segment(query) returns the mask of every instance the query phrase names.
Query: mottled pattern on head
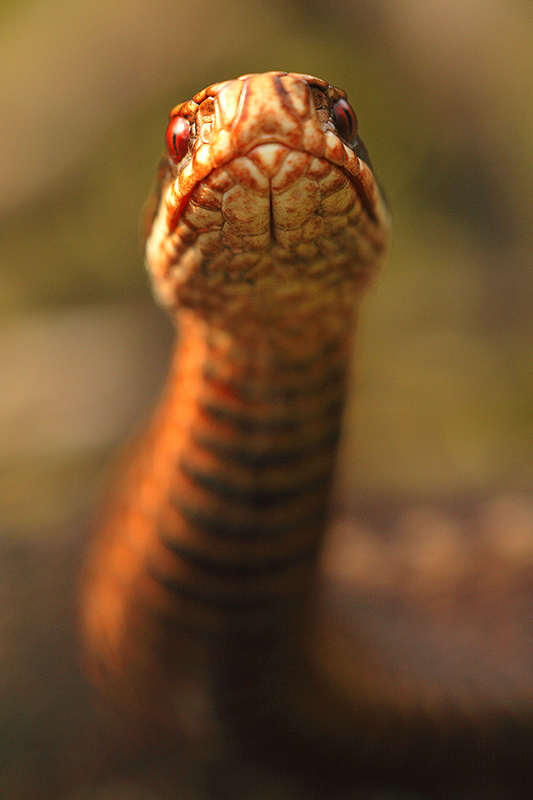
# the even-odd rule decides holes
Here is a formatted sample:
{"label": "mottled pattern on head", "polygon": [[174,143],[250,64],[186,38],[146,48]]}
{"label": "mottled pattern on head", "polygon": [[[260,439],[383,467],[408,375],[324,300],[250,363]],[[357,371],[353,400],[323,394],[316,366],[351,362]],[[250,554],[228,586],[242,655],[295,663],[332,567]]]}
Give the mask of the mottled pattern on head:
{"label": "mottled pattern on head", "polygon": [[172,111],[171,118],[180,115],[190,122],[190,140],[187,153],[177,165],[166,159],[161,171],[159,204],[147,243],[146,258],[157,298],[173,313],[181,308],[190,308],[216,327],[253,333],[254,326],[300,327],[317,320],[332,332],[345,323],[369,277],[375,272],[388,238],[388,215],[367,160],[366,152],[355,131],[352,142],[343,141],[335,123],[334,104],[345,101],[345,93],[318,79],[293,73],[271,72],[212,85]]}

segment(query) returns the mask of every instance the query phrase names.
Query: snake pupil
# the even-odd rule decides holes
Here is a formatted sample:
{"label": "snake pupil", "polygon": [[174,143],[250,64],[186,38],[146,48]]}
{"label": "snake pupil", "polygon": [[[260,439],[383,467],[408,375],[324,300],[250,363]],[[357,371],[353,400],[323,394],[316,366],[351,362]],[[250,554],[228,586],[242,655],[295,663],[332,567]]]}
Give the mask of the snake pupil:
{"label": "snake pupil", "polygon": [[337,130],[339,136],[348,144],[353,145],[357,137],[357,119],[353,110],[349,104],[344,98],[340,98],[334,105],[332,109],[332,118]]}
{"label": "snake pupil", "polygon": [[188,120],[179,115],[172,118],[167,128],[166,135],[166,145],[168,154],[172,162],[179,163],[187,153],[190,136],[190,128]]}

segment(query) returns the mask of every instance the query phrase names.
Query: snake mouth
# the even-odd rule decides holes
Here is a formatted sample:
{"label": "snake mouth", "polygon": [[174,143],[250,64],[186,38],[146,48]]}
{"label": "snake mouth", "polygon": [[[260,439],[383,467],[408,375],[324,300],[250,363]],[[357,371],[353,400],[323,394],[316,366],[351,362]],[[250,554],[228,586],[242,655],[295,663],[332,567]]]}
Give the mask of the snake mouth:
{"label": "snake mouth", "polygon": [[[376,198],[376,184],[366,149],[361,141],[357,139],[357,147],[351,148],[357,156],[359,163],[359,170],[356,175],[352,170],[345,167],[340,167],[332,162],[328,162],[332,168],[336,167],[343,173],[354,188],[362,208],[372,223],[377,223],[378,219],[375,210]],[[174,177],[166,192],[167,198],[167,217],[168,233],[172,234],[178,225],[195,191],[203,180],[208,180],[219,167],[214,167],[208,174],[194,182],[187,192],[182,194],[179,189],[179,176],[193,160],[188,156],[181,166],[178,175]],[[244,157],[249,157],[251,153],[264,152],[270,146],[288,149],[283,142],[271,136],[254,145]],[[293,153],[299,153],[313,158],[314,154],[304,150],[288,150]],[[235,159],[231,159],[219,169],[231,169],[232,160],[244,158],[236,155]],[[272,178],[272,170],[268,166],[265,171],[268,177]],[[165,202],[165,191],[161,200]]]}
{"label": "snake mouth", "polygon": [[[373,223],[377,223],[377,216],[374,209],[374,203],[366,190],[364,185],[359,175],[354,175],[346,170],[342,170],[350,181],[356,192],[362,207],[366,213],[368,217]],[[363,162],[367,167],[366,162]]]}
{"label": "snake mouth", "polygon": [[279,72],[260,75],[245,75],[236,80],[214,85],[199,93],[190,101],[181,104],[172,109],[167,135],[167,161],[164,177],[160,183],[161,213],[166,213],[167,232],[172,235],[184,215],[192,197],[196,200],[199,186],[219,168],[226,168],[245,157],[258,146],[267,145],[279,146],[327,162],[344,174],[355,190],[360,207],[371,224],[377,227],[382,216],[387,217],[386,208],[374,178],[368,153],[358,134],[357,118],[346,97],[345,93],[311,76]]}
{"label": "snake mouth", "polygon": [[[210,313],[224,305],[225,313],[238,317],[246,304],[254,303],[259,317],[277,308],[277,293],[314,296],[313,303],[330,302],[321,289],[345,282],[352,288],[384,249],[387,240],[388,216],[364,146],[357,133],[355,116],[351,117],[342,92],[311,86],[299,79],[271,74],[212,87],[172,110],[167,133],[167,151],[159,169],[151,233],[146,242],[145,259],[158,299],[170,309],[184,304]],[[287,92],[277,90],[284,79],[295,92],[289,103]]]}
{"label": "snake mouth", "polygon": [[192,190],[183,196],[181,200],[176,209],[169,218],[168,225],[169,233],[173,233],[178,224],[185,209],[193,193],[194,187]]}

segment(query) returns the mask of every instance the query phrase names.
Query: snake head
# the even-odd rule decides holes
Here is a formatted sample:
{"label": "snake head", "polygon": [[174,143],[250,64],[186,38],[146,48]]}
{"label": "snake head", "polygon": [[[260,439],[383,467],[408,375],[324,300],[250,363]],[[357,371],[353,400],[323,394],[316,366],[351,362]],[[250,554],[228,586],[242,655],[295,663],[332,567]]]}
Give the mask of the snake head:
{"label": "snake head", "polygon": [[158,200],[145,253],[157,296],[171,311],[180,307],[194,307],[206,316],[241,315],[252,305],[260,315],[279,308],[279,293],[293,292],[296,306],[300,299],[309,305],[312,294],[316,304],[324,287],[345,293],[349,284],[372,273],[387,240],[388,216],[365,149],[358,135],[357,120],[344,92],[317,78],[293,73],[274,72],[242,76],[238,79],[212,85],[172,110],[167,131],[167,151],[160,168]]}

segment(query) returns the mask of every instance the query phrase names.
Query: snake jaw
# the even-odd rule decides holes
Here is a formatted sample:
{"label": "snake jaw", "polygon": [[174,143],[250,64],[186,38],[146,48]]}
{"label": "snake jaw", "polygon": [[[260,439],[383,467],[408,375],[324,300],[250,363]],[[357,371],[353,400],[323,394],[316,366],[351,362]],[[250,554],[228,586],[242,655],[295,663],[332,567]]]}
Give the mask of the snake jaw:
{"label": "snake jaw", "polygon": [[[245,154],[260,143],[277,142],[295,150],[302,150],[317,157],[323,157],[344,169],[354,182],[365,164],[371,167],[366,148],[357,136],[352,144],[342,140],[332,119],[332,109],[339,100],[345,102],[345,93],[314,77],[276,72],[246,75],[234,80],[216,84],[200,92],[190,101],[178,105],[171,111],[171,117],[180,115],[188,119],[192,128],[190,152],[178,167],[167,200],[168,222],[170,230],[174,228],[184,207],[184,202],[199,181],[206,177],[213,168],[223,166],[239,154]],[[368,211],[376,201],[375,192],[371,192],[365,205]],[[368,185],[367,181],[356,187],[359,193],[365,193]]]}
{"label": "snake jaw", "polygon": [[187,154],[177,166],[170,167],[162,184],[161,199],[146,253],[157,297],[172,311],[183,305],[199,309],[210,318],[213,313],[227,318],[230,311],[250,316],[250,302],[260,318],[268,308],[273,314],[277,295],[291,286],[297,296],[319,298],[326,287],[348,285],[366,271],[373,270],[386,243],[388,226],[386,211],[370,167],[358,154],[365,155],[358,143],[355,119],[351,145],[335,129],[333,109],[339,102],[350,111],[343,92],[316,78],[278,72],[246,76],[209,87],[173,110],[171,116],[184,116],[194,127]]}

